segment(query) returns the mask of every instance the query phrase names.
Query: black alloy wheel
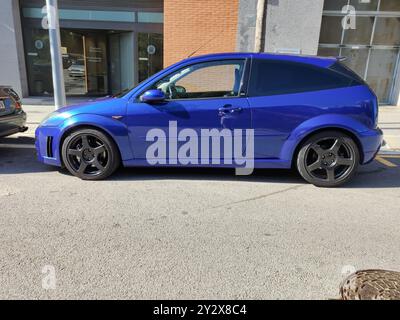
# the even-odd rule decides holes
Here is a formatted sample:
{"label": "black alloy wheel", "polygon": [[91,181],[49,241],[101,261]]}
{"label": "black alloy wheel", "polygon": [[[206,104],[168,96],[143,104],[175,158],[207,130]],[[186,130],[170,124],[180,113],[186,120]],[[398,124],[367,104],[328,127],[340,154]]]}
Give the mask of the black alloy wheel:
{"label": "black alloy wheel", "polygon": [[352,178],[357,170],[360,161],[358,148],[355,142],[348,136],[340,132],[332,131],[322,132],[313,136],[304,143],[299,152],[297,159],[297,166],[298,170],[304,179],[317,186],[324,187],[335,187],[347,182]]}
{"label": "black alloy wheel", "polygon": [[100,131],[92,129],[81,129],[70,134],[65,140],[62,146],[62,156],[63,162],[67,169],[74,175],[85,180],[99,180],[104,179],[111,175],[118,167],[120,163],[120,158],[118,149],[112,139]]}

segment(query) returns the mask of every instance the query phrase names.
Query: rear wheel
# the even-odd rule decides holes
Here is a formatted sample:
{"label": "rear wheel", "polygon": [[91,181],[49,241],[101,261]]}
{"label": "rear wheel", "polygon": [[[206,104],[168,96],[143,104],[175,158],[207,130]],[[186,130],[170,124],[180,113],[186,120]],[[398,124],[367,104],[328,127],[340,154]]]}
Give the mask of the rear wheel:
{"label": "rear wheel", "polygon": [[357,170],[360,160],[359,151],[357,146],[353,139],[341,132],[337,131],[325,131],[317,134],[309,138],[302,146],[297,157],[297,168],[302,177],[307,181],[319,187],[336,187],[347,182],[353,177]]}
{"label": "rear wheel", "polygon": [[111,175],[120,166],[120,157],[118,149],[113,140],[100,131],[92,129],[82,129],[71,133],[64,141],[62,148],[62,158],[65,166],[69,172],[78,177],[85,180],[99,180],[104,179]]}

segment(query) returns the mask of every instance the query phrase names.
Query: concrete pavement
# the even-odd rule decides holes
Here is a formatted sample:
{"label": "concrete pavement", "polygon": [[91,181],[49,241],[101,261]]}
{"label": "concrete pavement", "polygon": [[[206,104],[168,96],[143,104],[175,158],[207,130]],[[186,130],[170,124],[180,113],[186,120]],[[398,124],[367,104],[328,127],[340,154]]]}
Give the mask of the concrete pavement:
{"label": "concrete pavement", "polygon": [[389,149],[400,150],[400,107],[390,106],[392,107],[381,107],[379,115],[379,124],[381,128],[384,132],[384,137],[387,144],[384,150]]}
{"label": "concrete pavement", "polygon": [[[327,299],[337,297],[339,284],[348,270],[370,268],[400,269],[400,217],[399,213],[400,158],[387,158],[395,167],[376,161],[362,168],[354,181],[340,189],[321,189],[305,183],[294,171],[260,170],[250,177],[235,177],[233,170],[199,169],[121,169],[110,180],[97,182],[81,181],[58,169],[42,165],[36,161],[33,146],[33,128],[52,107],[26,107],[32,129],[23,135],[0,139],[0,226],[0,298],[74,298],[197,299]],[[49,267],[54,267],[56,283],[55,290],[45,288]],[[385,123],[398,123],[396,109],[395,116],[383,117]]]}

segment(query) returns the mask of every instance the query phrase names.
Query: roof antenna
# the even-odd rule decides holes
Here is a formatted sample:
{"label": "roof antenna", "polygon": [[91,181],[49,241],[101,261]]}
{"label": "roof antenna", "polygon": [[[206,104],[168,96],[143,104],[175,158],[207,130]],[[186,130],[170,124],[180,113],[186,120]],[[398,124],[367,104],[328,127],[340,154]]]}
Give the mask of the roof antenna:
{"label": "roof antenna", "polygon": [[211,38],[211,39],[204,43],[194,51],[188,56],[186,57],[188,58],[192,57],[195,54],[201,49],[207,45],[208,44],[212,42],[215,38]]}

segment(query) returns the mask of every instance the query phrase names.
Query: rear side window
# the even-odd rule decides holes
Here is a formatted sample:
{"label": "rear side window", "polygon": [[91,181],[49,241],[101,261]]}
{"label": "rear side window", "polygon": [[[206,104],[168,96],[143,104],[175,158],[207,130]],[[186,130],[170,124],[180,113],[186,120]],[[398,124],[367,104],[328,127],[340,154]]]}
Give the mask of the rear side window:
{"label": "rear side window", "polygon": [[251,70],[251,74],[249,90],[249,96],[265,96],[285,94],[324,90],[329,89],[352,86],[353,80],[342,73],[327,69],[321,68],[308,64],[284,61],[268,60],[257,59],[253,61],[253,65]]}
{"label": "rear side window", "polygon": [[347,77],[352,81],[351,85],[364,85],[365,83],[363,79],[350,69],[341,63],[340,62],[336,62],[338,63],[333,64],[329,69],[333,71],[343,75],[343,76]]}

